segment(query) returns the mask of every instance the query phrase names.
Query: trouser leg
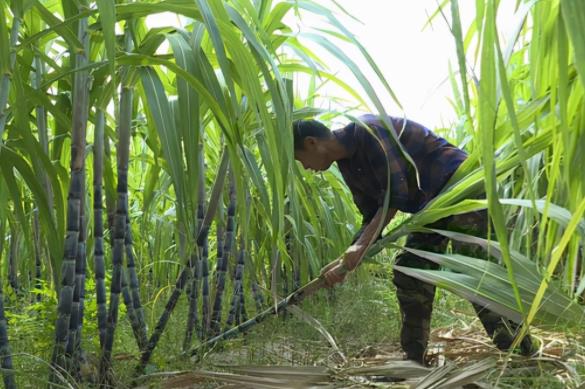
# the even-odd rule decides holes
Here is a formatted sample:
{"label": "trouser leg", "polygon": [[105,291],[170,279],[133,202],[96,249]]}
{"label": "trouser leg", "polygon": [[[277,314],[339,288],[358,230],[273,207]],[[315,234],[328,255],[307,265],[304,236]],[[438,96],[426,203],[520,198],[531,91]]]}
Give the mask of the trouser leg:
{"label": "trouser leg", "polygon": [[[519,329],[519,324],[505,318],[486,307],[472,302],[472,304],[476,313],[488,335],[499,349],[505,351],[509,350],[516,336]],[[483,211],[453,216],[449,221],[448,227],[454,227],[449,229],[462,232],[470,235],[486,237],[487,233],[487,227],[488,219],[487,212]],[[477,258],[488,259],[484,250],[477,245],[453,241],[453,251],[459,254]],[[520,350],[522,354],[527,355],[534,353],[535,351],[530,335],[527,335],[522,341],[520,345]]]}
{"label": "trouser leg", "polygon": [[[406,354],[406,358],[422,363],[429,339],[433,300],[435,295],[435,287],[395,270],[393,280],[395,285],[402,318],[401,339],[401,345]],[[447,241],[443,236],[437,234],[413,233],[407,238],[406,247],[436,252],[444,252]],[[401,266],[428,269],[437,269],[439,265],[405,251],[397,256],[396,265]]]}
{"label": "trouser leg", "polygon": [[[508,351],[516,337],[520,328],[520,325],[499,315],[485,307],[478,304],[472,304],[480,320],[488,335],[492,340],[494,344],[499,349],[503,351]],[[536,352],[530,335],[526,335],[521,342],[519,346],[521,355],[531,355]]]}

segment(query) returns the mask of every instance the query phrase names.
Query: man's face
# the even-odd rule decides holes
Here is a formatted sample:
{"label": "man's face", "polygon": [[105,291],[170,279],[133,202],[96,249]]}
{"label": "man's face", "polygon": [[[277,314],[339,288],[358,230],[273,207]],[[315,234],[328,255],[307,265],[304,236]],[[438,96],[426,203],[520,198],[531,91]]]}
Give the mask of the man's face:
{"label": "man's face", "polygon": [[308,136],[305,138],[303,143],[304,145],[303,149],[295,150],[295,159],[301,163],[305,169],[316,171],[323,171],[328,169],[331,165],[333,161],[328,156],[324,141],[318,138]]}

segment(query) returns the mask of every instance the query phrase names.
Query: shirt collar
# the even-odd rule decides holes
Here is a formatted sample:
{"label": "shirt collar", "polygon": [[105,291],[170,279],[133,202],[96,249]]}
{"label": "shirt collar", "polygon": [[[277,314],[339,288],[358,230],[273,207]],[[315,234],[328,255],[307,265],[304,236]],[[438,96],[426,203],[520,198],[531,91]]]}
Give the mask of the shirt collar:
{"label": "shirt collar", "polygon": [[355,123],[351,123],[344,128],[332,131],[332,133],[336,138],[344,147],[347,150],[348,154],[347,158],[351,158],[354,154],[356,150],[355,127]]}

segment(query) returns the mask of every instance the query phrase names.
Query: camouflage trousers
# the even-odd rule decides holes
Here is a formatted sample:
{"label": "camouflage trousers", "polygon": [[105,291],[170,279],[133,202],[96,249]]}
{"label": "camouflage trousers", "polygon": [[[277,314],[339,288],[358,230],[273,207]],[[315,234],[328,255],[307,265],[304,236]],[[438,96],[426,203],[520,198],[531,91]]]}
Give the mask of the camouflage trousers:
{"label": "camouflage trousers", "polygon": [[[394,270],[394,283],[397,289],[397,296],[402,316],[401,345],[408,358],[424,364],[424,357],[429,338],[433,300],[435,295],[435,287]],[[472,304],[487,333],[497,347],[502,350],[509,350],[519,325],[506,319],[484,307],[477,304]],[[455,231],[482,237],[487,236],[487,227],[488,223],[487,212],[479,211],[449,217],[434,223],[427,227]],[[432,233],[412,233],[407,238],[406,246],[414,249],[443,253],[446,249],[449,239],[441,235]],[[397,256],[396,265],[426,269],[438,269],[439,265],[408,252],[404,251]],[[452,252],[478,258],[485,258],[485,253],[479,246],[459,242],[452,240]],[[521,343],[519,351],[523,354],[532,354],[534,350],[530,336],[526,336]]]}

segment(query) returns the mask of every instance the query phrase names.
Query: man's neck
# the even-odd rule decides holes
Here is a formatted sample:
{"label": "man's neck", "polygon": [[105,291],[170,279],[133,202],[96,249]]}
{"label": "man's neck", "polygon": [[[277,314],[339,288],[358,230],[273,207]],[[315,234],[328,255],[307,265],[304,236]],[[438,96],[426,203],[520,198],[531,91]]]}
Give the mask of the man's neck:
{"label": "man's neck", "polygon": [[349,152],[341,142],[333,135],[327,142],[326,146],[328,151],[329,157],[334,161],[338,161],[350,157]]}

